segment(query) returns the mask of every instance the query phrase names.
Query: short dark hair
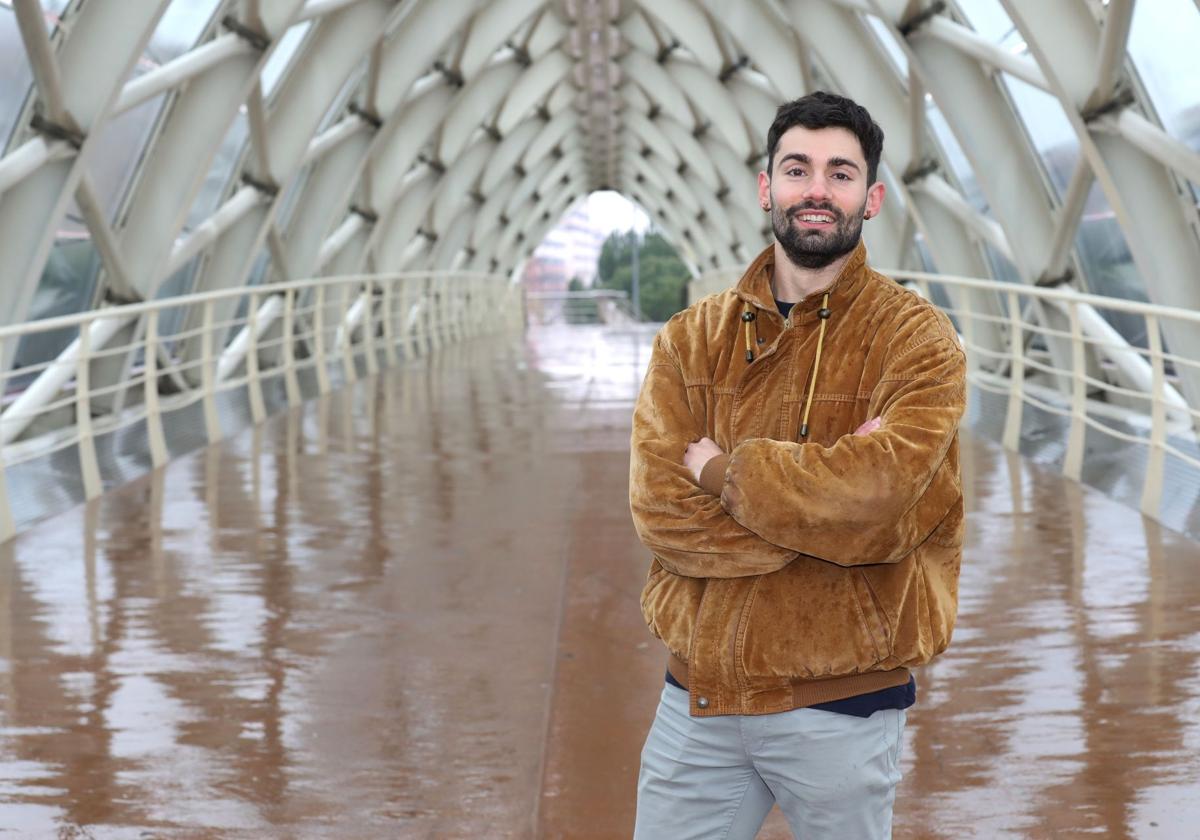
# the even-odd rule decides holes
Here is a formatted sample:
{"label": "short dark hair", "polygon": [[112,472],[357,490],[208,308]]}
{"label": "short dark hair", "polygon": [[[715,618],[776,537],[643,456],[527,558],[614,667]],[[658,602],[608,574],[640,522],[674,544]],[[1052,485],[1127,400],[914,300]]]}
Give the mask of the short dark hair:
{"label": "short dark hair", "polygon": [[865,108],[848,98],[824,91],[816,91],[801,98],[785,103],[779,107],[767,135],[767,147],[768,155],[766,171],[770,176],[774,156],[781,138],[791,128],[799,125],[812,130],[834,127],[846,128],[857,137],[865,157],[868,169],[868,183],[873,184],[877,179],[877,172],[882,150],[884,133]]}

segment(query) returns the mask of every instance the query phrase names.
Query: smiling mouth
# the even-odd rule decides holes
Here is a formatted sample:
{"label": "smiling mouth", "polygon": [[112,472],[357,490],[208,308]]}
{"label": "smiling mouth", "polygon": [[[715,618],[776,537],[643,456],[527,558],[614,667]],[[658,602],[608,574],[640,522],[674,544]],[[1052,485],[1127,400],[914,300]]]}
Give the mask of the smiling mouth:
{"label": "smiling mouth", "polygon": [[835,224],[837,221],[837,216],[832,212],[828,210],[815,208],[794,209],[789,214],[790,218],[808,225],[822,225]]}

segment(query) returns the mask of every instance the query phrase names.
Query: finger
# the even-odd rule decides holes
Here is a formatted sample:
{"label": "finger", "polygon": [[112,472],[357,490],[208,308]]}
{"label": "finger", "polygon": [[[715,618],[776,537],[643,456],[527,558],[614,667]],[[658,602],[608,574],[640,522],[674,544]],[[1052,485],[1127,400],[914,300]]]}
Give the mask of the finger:
{"label": "finger", "polygon": [[882,426],[882,419],[878,417],[870,420],[864,423],[855,431],[854,435],[865,435],[877,430]]}

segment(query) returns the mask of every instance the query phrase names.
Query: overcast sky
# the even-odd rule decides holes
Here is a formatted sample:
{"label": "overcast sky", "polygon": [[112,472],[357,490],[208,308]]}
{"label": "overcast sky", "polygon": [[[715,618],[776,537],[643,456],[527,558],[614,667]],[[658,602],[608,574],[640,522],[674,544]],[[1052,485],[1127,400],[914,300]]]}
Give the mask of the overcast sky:
{"label": "overcast sky", "polygon": [[587,199],[587,207],[592,223],[607,236],[614,231],[628,231],[631,227],[641,232],[649,226],[649,218],[643,209],[615,191],[598,191],[590,194]]}

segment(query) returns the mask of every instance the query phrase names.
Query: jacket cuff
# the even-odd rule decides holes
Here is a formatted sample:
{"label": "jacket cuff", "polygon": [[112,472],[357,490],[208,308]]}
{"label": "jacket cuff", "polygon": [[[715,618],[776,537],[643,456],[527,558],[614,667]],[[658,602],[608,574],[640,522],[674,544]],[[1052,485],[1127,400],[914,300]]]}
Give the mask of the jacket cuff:
{"label": "jacket cuff", "polygon": [[721,496],[724,484],[726,471],[731,457],[728,453],[711,457],[702,468],[699,480],[700,487],[715,496]]}

